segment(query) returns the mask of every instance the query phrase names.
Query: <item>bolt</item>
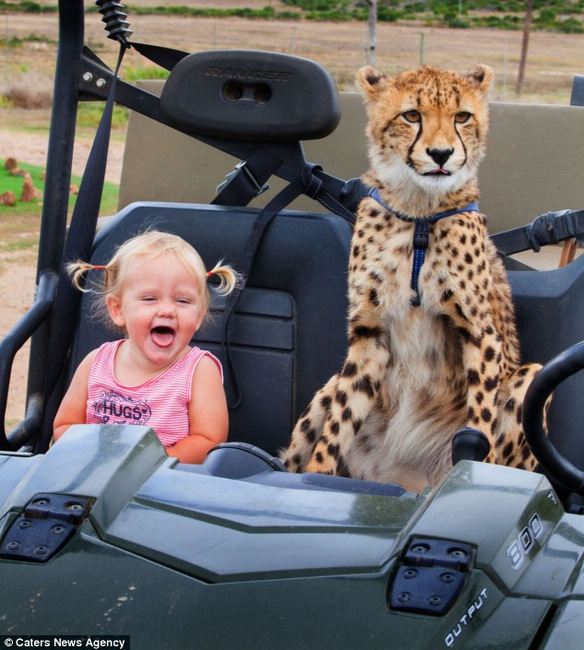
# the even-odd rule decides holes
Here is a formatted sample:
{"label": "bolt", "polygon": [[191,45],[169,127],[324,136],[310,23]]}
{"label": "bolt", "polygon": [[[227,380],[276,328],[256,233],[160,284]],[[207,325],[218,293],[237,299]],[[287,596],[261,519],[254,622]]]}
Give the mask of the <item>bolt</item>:
{"label": "bolt", "polygon": [[418,575],[418,571],[415,569],[406,569],[403,573],[403,577],[407,579],[410,579],[415,577]]}
{"label": "bolt", "polygon": [[454,580],[454,575],[451,573],[444,573],[442,574],[441,574],[440,578],[443,583],[449,584],[453,582]]}
{"label": "bolt", "polygon": [[75,502],[71,502],[66,504],[66,509],[70,511],[77,512],[83,510],[83,506],[80,504]]}
{"label": "bolt", "polygon": [[93,78],[93,76],[91,72],[85,72],[82,77],[85,82],[90,82]]}
{"label": "bolt", "polygon": [[56,525],[51,528],[51,530],[52,532],[57,535],[61,534],[65,531],[65,527],[61,525]]}
{"label": "bolt", "polygon": [[410,593],[406,592],[401,592],[403,593],[398,594],[397,598],[398,602],[403,603],[407,603],[410,599]]}
{"label": "bolt", "polygon": [[44,507],[48,505],[50,500],[41,498],[42,499],[40,499],[33,501],[33,505],[41,507]]}
{"label": "bolt", "polygon": [[418,544],[420,545],[413,546],[410,550],[414,553],[418,553],[422,554],[425,553],[429,550],[427,546],[422,544]]}
{"label": "bolt", "polygon": [[20,543],[16,541],[11,541],[13,542],[9,542],[6,546],[6,549],[9,551],[15,550],[19,548],[20,547]]}
{"label": "bolt", "polygon": [[41,556],[46,554],[48,553],[48,549],[46,546],[40,545],[36,547],[35,547],[33,552],[37,555]]}
{"label": "bolt", "polygon": [[435,596],[431,596],[428,600],[429,604],[433,606],[439,606],[442,602],[442,600],[440,596],[434,595]]}
{"label": "bolt", "polygon": [[103,88],[106,84],[106,80],[102,78],[98,78],[96,81],[96,86],[99,88]]}
{"label": "bolt", "polygon": [[33,523],[29,520],[26,520],[26,519],[19,522],[18,527],[21,529],[25,529],[31,526],[32,524]]}
{"label": "bolt", "polygon": [[459,549],[453,549],[449,551],[449,555],[454,558],[459,559],[464,559],[466,556],[466,554],[463,550]]}

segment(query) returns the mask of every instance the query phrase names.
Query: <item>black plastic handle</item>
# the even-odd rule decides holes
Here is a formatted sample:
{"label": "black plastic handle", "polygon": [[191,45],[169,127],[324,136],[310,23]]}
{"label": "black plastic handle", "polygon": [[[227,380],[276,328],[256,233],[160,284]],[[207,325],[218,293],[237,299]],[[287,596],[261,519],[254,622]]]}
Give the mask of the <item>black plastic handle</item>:
{"label": "black plastic handle", "polygon": [[490,443],[487,437],[482,431],[469,427],[458,430],[453,439],[452,446],[452,461],[454,465],[461,460],[471,460],[481,462],[486,458],[490,451]]}
{"label": "black plastic handle", "polygon": [[524,400],[523,411],[523,424],[525,435],[533,453],[541,464],[553,477],[578,494],[584,495],[584,473],[559,453],[546,434],[543,424],[543,415],[546,401],[556,387],[569,377],[584,368],[584,342],[580,342],[564,351],[547,363],[535,377],[528,389]]}

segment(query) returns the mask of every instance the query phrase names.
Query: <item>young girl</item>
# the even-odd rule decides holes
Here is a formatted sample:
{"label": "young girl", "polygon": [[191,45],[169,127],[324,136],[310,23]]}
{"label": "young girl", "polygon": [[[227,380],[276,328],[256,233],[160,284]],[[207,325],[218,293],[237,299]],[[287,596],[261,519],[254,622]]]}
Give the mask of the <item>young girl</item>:
{"label": "young girl", "polygon": [[210,353],[188,345],[206,317],[210,301],[207,278],[214,275],[220,278],[218,293],[229,294],[235,286],[236,276],[231,267],[218,265],[208,274],[198,253],[178,236],[151,230],[131,239],[121,246],[108,264],[103,267],[80,262],[70,264],[67,269],[76,287],[85,292],[80,283],[85,272],[97,269],[104,272],[103,288],[98,291],[104,298],[106,318],[125,333],[126,338],[105,344],[90,353],[79,365],[54,420],[54,439],[58,440],[72,424],[82,423],[151,425],[170,455],[184,462],[200,463],[212,447],[227,440],[228,416],[220,362]]}

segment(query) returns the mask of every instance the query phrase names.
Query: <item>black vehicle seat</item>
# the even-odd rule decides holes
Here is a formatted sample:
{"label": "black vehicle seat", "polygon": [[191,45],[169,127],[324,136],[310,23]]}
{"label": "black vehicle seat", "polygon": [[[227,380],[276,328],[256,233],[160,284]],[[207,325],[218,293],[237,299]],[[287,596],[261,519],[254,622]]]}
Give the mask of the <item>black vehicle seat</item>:
{"label": "black vehicle seat", "polygon": [[[531,270],[509,270],[508,274],[514,296],[523,362],[536,362],[545,363],[570,346],[584,339],[584,255],[567,266],[547,271]],[[584,373],[579,373],[565,382],[555,391],[548,422],[551,439],[561,453],[567,457],[579,468],[584,469],[584,447],[581,443],[581,423],[584,419]]]}

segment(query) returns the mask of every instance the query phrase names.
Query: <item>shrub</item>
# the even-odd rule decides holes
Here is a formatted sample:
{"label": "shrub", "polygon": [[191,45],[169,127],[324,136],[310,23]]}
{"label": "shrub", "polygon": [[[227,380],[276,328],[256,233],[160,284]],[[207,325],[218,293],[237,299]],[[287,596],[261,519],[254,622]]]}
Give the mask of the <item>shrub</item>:
{"label": "shrub", "polygon": [[158,66],[152,66],[149,65],[145,66],[128,66],[123,69],[123,77],[129,82],[134,83],[137,81],[145,79],[167,79],[169,75],[169,71]]}
{"label": "shrub", "polygon": [[556,29],[563,33],[584,33],[584,27],[583,23],[576,19],[572,18],[569,18],[556,24]]}
{"label": "shrub", "polygon": [[53,81],[48,77],[35,72],[31,72],[20,75],[15,81],[7,84],[2,93],[5,98],[16,108],[30,109],[41,109],[52,107],[53,88]]}

